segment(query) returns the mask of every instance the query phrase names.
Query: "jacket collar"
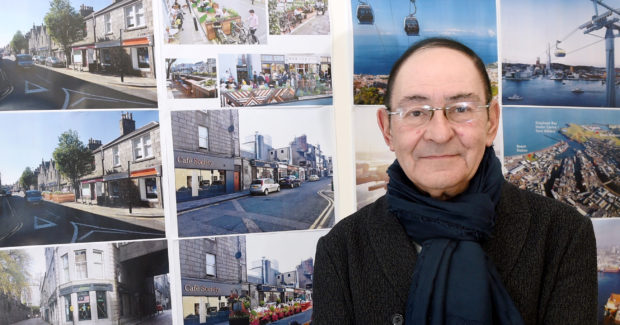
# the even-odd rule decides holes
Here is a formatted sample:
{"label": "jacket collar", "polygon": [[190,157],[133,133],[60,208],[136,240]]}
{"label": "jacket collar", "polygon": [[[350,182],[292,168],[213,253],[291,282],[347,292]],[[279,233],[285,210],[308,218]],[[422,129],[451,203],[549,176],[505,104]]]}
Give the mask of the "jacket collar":
{"label": "jacket collar", "polygon": [[[394,215],[389,212],[386,197],[382,196],[370,208],[365,220],[368,243],[374,252],[377,265],[393,288],[383,288],[397,293],[404,306],[406,304],[417,255],[415,247]],[[497,268],[503,280],[508,278],[524,246],[530,223],[530,216],[526,208],[527,204],[523,196],[519,194],[519,189],[506,181],[502,188],[502,195],[497,208],[498,216],[491,238],[482,246]]]}

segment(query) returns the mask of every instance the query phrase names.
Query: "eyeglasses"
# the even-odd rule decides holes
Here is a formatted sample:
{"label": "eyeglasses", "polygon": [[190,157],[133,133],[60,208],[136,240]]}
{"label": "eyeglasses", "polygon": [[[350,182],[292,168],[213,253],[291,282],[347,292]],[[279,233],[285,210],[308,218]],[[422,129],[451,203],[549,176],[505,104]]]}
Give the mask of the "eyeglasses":
{"label": "eyeglasses", "polygon": [[435,111],[443,110],[446,117],[450,122],[458,124],[467,123],[473,121],[478,117],[477,113],[483,109],[487,108],[491,105],[481,105],[477,102],[457,102],[441,107],[433,107],[429,105],[420,105],[402,108],[397,108],[393,111],[387,111],[388,115],[397,115],[404,124],[411,127],[419,127],[430,121],[433,116]]}

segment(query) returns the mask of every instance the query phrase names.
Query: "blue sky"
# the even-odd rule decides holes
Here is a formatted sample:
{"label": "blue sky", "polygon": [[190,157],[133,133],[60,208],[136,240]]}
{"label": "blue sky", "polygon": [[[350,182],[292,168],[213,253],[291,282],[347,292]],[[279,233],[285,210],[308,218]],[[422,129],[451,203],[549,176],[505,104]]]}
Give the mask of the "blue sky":
{"label": "blue sky", "polygon": [[[38,25],[42,24],[45,16],[49,9],[50,0],[26,0],[8,1],[1,3],[5,6],[0,12],[0,47],[3,47],[9,43],[15,34],[19,29],[24,35],[31,28],[33,24]],[[95,11],[102,9],[113,3],[114,0],[69,0],[77,12],[82,4],[93,7]]]}
{"label": "blue sky", "polygon": [[[593,45],[587,45],[601,40],[604,35],[604,29],[593,32],[600,37],[583,34],[583,30],[577,30],[578,26],[589,21],[594,14],[594,6],[590,0],[524,0],[514,1],[501,2],[501,25],[502,54],[505,62],[514,63],[526,63],[533,64],[538,56],[542,62],[547,62],[546,49],[548,42],[551,47],[551,61],[571,65],[591,65],[605,67],[605,42],[601,41]],[[553,54],[556,40],[563,40],[559,47],[567,51],[567,55],[562,58],[556,58]],[[605,0],[604,3],[614,8],[620,7],[620,0]],[[615,57],[617,63],[620,56],[618,46],[619,42],[615,41],[616,49]],[[608,10],[598,5],[599,15]],[[612,18],[618,16],[613,14]]]}
{"label": "blue sky", "polygon": [[[77,131],[80,139],[84,144],[88,144],[89,138],[102,141],[102,144],[106,144],[120,136],[119,122],[121,118],[122,111],[90,111],[86,112],[62,111],[60,112],[22,112],[16,113],[8,112],[2,113],[0,120],[0,130],[2,130],[0,138],[0,171],[2,179],[2,184],[11,184],[17,181],[26,167],[36,168],[44,160],[52,159],[52,153],[58,143],[58,136],[69,129]],[[143,111],[133,110],[133,117],[136,122],[136,129],[152,121],[159,121],[157,110],[147,110]]]}
{"label": "blue sky", "polygon": [[[416,16],[419,20],[421,34],[433,34],[441,31],[446,36],[455,36],[463,33],[472,34],[476,36],[496,36],[496,17],[495,0],[416,0],[417,10]],[[375,25],[359,25],[356,16],[357,0],[352,0],[351,3],[353,12],[354,30],[355,35],[372,34],[390,34],[405,35],[403,28],[403,21],[410,11],[410,1],[404,0],[391,1],[375,0],[366,0],[373,8],[375,19]],[[411,5],[411,11],[415,8]]]}

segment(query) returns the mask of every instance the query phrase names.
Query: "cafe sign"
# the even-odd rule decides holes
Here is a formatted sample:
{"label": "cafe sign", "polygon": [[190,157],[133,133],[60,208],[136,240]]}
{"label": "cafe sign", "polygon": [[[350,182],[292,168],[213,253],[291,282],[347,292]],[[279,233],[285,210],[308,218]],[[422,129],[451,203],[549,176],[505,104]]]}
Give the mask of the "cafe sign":
{"label": "cafe sign", "polygon": [[228,296],[232,293],[237,293],[238,295],[241,291],[241,287],[237,284],[222,283],[205,280],[196,280],[182,279],[182,284],[183,296]]}
{"label": "cafe sign", "polygon": [[234,159],[208,156],[203,154],[190,153],[190,152],[175,151],[174,155],[175,163],[175,168],[201,169],[222,170],[234,170]]}

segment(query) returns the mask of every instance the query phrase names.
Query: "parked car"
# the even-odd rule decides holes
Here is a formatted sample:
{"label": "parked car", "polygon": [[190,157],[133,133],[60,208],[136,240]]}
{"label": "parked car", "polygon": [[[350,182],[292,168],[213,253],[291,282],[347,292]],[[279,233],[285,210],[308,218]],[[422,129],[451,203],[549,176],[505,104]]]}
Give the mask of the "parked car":
{"label": "parked car", "polygon": [[8,197],[11,197],[12,195],[12,190],[7,188],[7,189],[4,190],[4,195]]}
{"label": "parked car", "polygon": [[57,67],[63,67],[64,65],[65,64],[58,59],[59,58],[53,57],[47,57],[45,64],[46,66]]}
{"label": "parked car", "polygon": [[250,187],[250,194],[261,194],[267,195],[271,192],[275,191],[276,192],[280,192],[280,185],[270,178],[262,178],[252,181]]}
{"label": "parked car", "polygon": [[310,175],[308,179],[310,181],[318,181],[320,179],[318,175]]}
{"label": "parked car", "polygon": [[28,54],[17,54],[16,57],[15,62],[17,67],[23,69],[30,69],[34,67],[34,64],[32,56]]}
{"label": "parked car", "polygon": [[292,175],[288,175],[280,179],[278,183],[283,189],[283,187],[287,187],[292,188],[301,186],[301,182],[296,176]]}
{"label": "parked car", "polygon": [[36,190],[27,190],[25,194],[26,203],[36,205],[41,204],[42,200],[41,192]]}

